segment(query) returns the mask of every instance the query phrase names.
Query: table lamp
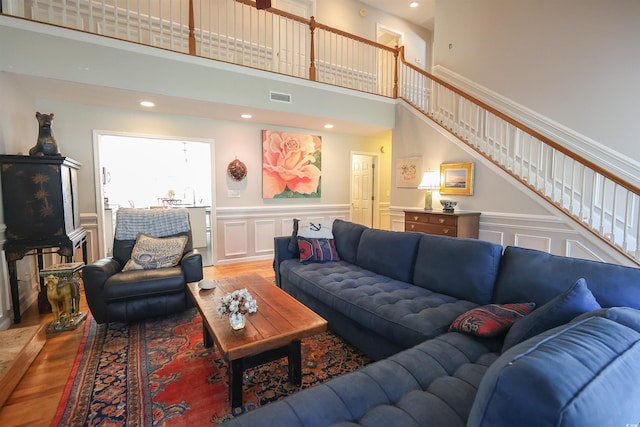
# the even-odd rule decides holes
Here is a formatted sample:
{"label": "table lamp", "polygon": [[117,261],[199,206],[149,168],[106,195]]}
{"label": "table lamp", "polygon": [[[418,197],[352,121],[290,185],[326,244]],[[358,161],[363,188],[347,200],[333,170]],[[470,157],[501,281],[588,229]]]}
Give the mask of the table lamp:
{"label": "table lamp", "polygon": [[422,179],[417,188],[423,190],[427,190],[425,196],[425,203],[424,210],[429,211],[433,210],[432,205],[432,197],[433,191],[438,190],[440,186],[439,179],[439,173],[435,171],[426,171],[423,175]]}

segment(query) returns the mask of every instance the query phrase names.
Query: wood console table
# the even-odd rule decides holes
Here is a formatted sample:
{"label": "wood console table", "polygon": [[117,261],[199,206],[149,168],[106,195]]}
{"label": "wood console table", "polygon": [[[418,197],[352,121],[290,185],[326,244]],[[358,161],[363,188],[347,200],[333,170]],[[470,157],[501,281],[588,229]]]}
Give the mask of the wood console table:
{"label": "wood console table", "polygon": [[477,239],[479,234],[479,222],[480,212],[454,211],[453,213],[438,211],[410,210],[412,211],[405,211],[405,231],[423,232],[423,233],[456,237],[473,238]]}

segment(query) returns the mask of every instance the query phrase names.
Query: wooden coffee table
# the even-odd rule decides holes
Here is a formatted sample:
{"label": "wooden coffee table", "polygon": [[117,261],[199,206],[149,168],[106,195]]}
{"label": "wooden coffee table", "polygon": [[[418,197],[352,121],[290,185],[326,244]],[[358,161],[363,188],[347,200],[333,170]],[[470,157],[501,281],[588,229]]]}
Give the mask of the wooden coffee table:
{"label": "wooden coffee table", "polygon": [[[203,320],[203,331],[205,348],[215,344],[229,365],[229,397],[232,407],[242,406],[242,379],[244,370],[284,357],[288,357],[289,380],[294,384],[301,385],[301,339],[318,334],[327,330],[327,321],[308,308],[275,285],[256,274],[215,279],[216,288],[211,290],[201,290],[197,283],[189,283],[188,288]],[[246,287],[257,302],[258,312],[247,315],[246,328],[236,331],[231,328],[228,316],[218,317],[217,310],[219,298],[225,294]]]}

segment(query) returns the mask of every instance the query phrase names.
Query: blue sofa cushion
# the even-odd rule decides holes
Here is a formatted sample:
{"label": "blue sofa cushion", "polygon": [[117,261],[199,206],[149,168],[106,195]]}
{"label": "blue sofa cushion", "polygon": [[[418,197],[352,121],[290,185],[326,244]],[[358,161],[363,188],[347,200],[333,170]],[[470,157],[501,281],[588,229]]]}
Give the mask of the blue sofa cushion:
{"label": "blue sofa cushion", "polygon": [[468,422],[468,426],[506,427],[519,426],[622,426],[638,422],[639,413],[638,398],[640,394],[639,368],[637,362],[640,358],[640,333],[610,320],[598,317],[592,317],[580,322],[555,328],[513,347],[503,354],[488,370],[480,385]]}
{"label": "blue sofa cushion", "polygon": [[515,345],[542,332],[564,324],[570,321],[577,316],[584,313],[599,309],[600,305],[596,300],[588,288],[585,280],[581,278],[567,290],[522,319],[514,324],[507,334],[504,341],[503,352]]}
{"label": "blue sofa cushion", "polygon": [[423,343],[378,362],[370,364],[359,370],[294,394],[280,401],[271,403],[227,422],[224,426],[387,426],[413,426],[426,425],[456,427],[464,427],[473,403],[477,388],[485,372],[498,356],[495,352],[496,342],[456,333],[449,333]]}
{"label": "blue sofa cushion", "polygon": [[281,263],[282,286],[285,291],[293,295],[305,294],[310,296],[369,330],[374,331],[397,344],[401,348],[407,348],[428,339],[445,333],[457,316],[477,306],[472,302],[433,292],[426,289],[393,279],[345,262],[311,263],[302,264],[296,260],[290,259]]}
{"label": "blue sofa cushion", "polygon": [[579,322],[587,318],[596,316],[597,317],[603,317],[624,325],[639,332],[640,332],[640,310],[633,309],[628,307],[614,307],[610,308],[604,308],[583,314],[573,319],[572,322]]}
{"label": "blue sofa cushion", "polygon": [[416,253],[421,233],[412,233],[373,229],[367,229],[362,232],[359,244],[357,254],[356,264],[366,269],[381,275],[404,282],[410,282],[413,277]]}
{"label": "blue sofa cushion", "polygon": [[640,309],[640,276],[640,269],[612,264],[553,255],[540,251],[518,247],[508,246],[504,252],[496,284],[493,302],[500,303],[516,301],[533,301],[540,307],[564,291],[581,277],[587,281],[590,290],[602,307],[628,306],[633,308]]}
{"label": "blue sofa cushion", "polygon": [[[492,301],[494,286],[498,273],[502,251],[502,246],[493,243],[472,239],[466,239],[424,234],[420,240],[415,265],[415,269],[412,283],[433,291],[450,295],[482,305],[488,304]],[[511,300],[510,302],[524,300]]]}
{"label": "blue sofa cushion", "polygon": [[338,219],[335,219],[333,225],[333,231],[336,248],[341,259],[353,264],[356,264],[358,245],[363,231],[367,229],[366,226]]}
{"label": "blue sofa cushion", "polygon": [[473,309],[459,316],[450,326],[449,331],[461,332],[481,337],[491,337],[504,335],[511,326],[529,313],[535,307],[535,303],[515,303],[511,304],[491,304]]}

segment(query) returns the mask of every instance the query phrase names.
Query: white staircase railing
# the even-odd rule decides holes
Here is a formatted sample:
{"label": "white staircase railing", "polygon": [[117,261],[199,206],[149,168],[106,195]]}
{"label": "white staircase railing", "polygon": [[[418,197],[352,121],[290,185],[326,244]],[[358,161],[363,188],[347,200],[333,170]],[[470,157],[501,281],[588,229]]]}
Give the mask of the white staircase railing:
{"label": "white staircase railing", "polygon": [[640,189],[535,131],[432,75],[404,61],[402,48],[390,48],[318,23],[313,18],[307,19],[274,9],[257,10],[252,0],[126,0],[2,0],[2,13],[156,47],[325,83],[394,98],[400,97],[457,137],[581,225],[640,265]]}
{"label": "white staircase railing", "polygon": [[572,152],[536,131],[501,113],[490,106],[430,74],[407,63],[401,58],[399,82],[399,96],[464,142],[574,220],[636,262],[640,262],[640,189],[616,176],[590,161]]}

